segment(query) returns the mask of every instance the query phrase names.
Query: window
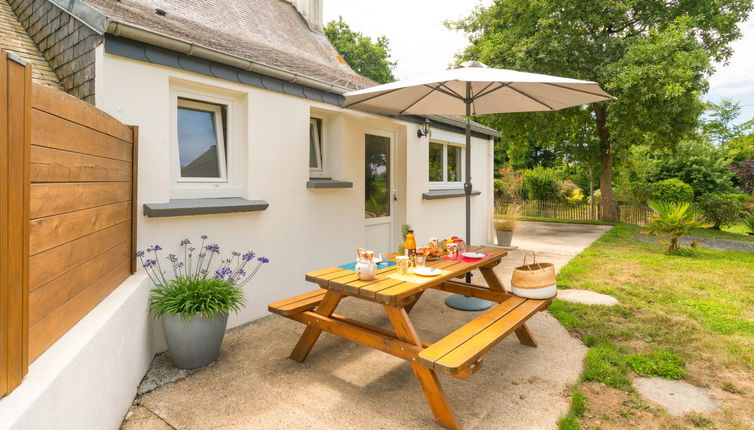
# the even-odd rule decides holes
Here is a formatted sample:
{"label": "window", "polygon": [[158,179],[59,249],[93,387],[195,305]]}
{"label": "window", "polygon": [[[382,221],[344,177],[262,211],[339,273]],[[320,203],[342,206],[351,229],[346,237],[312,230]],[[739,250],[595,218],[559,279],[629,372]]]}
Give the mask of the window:
{"label": "window", "polygon": [[456,187],[460,186],[463,179],[463,147],[459,146],[435,142],[429,142],[429,155],[428,160],[429,174],[428,176],[430,184],[434,186],[452,186]]}
{"label": "window", "polygon": [[309,165],[311,173],[320,174],[324,172],[324,167],[322,137],[322,120],[318,118],[310,118],[309,136],[310,144]]}
{"label": "window", "polygon": [[177,117],[178,148],[180,167],[180,182],[223,182],[227,180],[227,168],[225,130],[227,106],[182,98],[178,98]]}

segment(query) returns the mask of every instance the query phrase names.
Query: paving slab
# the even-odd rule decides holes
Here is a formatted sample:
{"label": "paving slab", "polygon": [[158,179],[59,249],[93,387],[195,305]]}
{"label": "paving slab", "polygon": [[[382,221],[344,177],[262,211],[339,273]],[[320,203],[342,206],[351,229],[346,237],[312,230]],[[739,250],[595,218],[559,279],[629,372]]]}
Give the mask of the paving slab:
{"label": "paving slab", "polygon": [[[269,316],[227,333],[217,362],[181,380],[164,385],[138,398],[135,403],[176,429],[277,429],[281,428],[314,429],[350,428],[367,429],[439,429],[408,363],[402,360],[324,333],[305,362],[299,363],[287,358],[304,328],[301,324],[278,316]],[[552,429],[569,407],[568,386],[578,380],[587,348],[571,335],[546,311],[533,316],[528,325],[540,346],[533,348],[521,345],[515,336],[509,336],[484,356],[482,368],[468,380],[462,381],[440,374],[439,379],[464,429]],[[423,296],[411,313],[411,319],[423,341],[434,342],[481,314],[452,310],[442,303],[449,294],[432,290]],[[572,244],[563,250],[550,243],[550,234],[541,238],[547,246],[538,246],[533,237],[543,231],[541,227],[529,229],[524,222],[521,235],[543,260],[554,263],[557,270],[581,250],[572,245],[577,241],[584,247],[604,233],[605,228],[569,229],[572,239],[559,239]],[[372,303],[346,298],[337,312],[385,328],[391,328],[382,308]],[[495,270],[507,285],[513,268],[520,265],[524,247],[511,252]],[[484,284],[482,276],[477,273],[472,282]]]}
{"label": "paving slab", "polygon": [[570,302],[592,305],[614,306],[614,305],[618,304],[618,300],[612,296],[587,290],[575,289],[558,290],[558,299]]}
{"label": "paving slab", "polygon": [[683,381],[671,380],[660,378],[635,378],[633,384],[639,393],[648,399],[662,406],[671,414],[677,416],[681,416],[691,412],[707,412],[714,411],[718,409],[717,403],[711,397],[708,390],[693,385]]}

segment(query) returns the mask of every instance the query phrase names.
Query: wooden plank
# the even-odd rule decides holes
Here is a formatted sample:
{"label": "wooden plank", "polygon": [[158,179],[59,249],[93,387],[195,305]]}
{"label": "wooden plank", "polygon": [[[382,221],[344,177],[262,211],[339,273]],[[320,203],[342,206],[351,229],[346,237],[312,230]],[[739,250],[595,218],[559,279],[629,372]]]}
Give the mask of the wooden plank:
{"label": "wooden plank", "polygon": [[33,145],[31,149],[31,182],[69,182],[100,181],[132,181],[131,163],[119,160]]}
{"label": "wooden plank", "polygon": [[515,296],[495,306],[470,322],[436,342],[429,348],[425,349],[419,356],[420,361],[425,365],[429,367],[434,367],[434,363],[451,351],[485,329],[506,314],[528,300]]}
{"label": "wooden plank", "polygon": [[48,87],[44,85],[34,83],[32,93],[32,104],[33,108],[83,125],[127,142],[131,142],[132,133],[128,126],[124,125],[120,121],[91,105],[65,93]]}
{"label": "wooden plank", "polygon": [[308,310],[314,309],[322,300],[326,292],[323,288],[306,293],[268,305],[268,311],[279,315],[286,316]]}
{"label": "wooden plank", "polygon": [[139,130],[139,126],[131,126],[132,137],[131,188],[131,254],[130,258],[131,264],[131,273],[137,273],[137,263],[136,254],[137,250],[138,212],[138,178]]}
{"label": "wooden plank", "polygon": [[31,291],[73,269],[117,244],[130,237],[130,222],[122,222],[115,225],[37,254],[30,258],[29,287]]}
{"label": "wooden plank", "polygon": [[56,215],[131,200],[131,182],[84,182],[82,183],[39,183],[31,185],[31,218],[34,219]]}
{"label": "wooden plank", "polygon": [[122,242],[72,270],[48,283],[32,291],[29,296],[30,325],[35,325],[53,313],[67,302],[87,288],[124,260],[130,259],[130,242],[127,238]]}
{"label": "wooden plank", "polygon": [[28,240],[30,139],[31,81],[31,67],[9,59],[5,51],[0,50],[0,330],[0,396],[7,394],[20,384],[23,377],[28,372],[28,266],[29,244]]}
{"label": "wooden plank", "polygon": [[30,224],[31,238],[30,249],[32,255],[98,231],[130,219],[131,213],[131,202],[123,202],[114,204],[40,219],[32,220]]}
{"label": "wooden plank", "polygon": [[528,319],[539,311],[545,301],[537,300],[526,300],[524,303],[512,310],[480,332],[433,363],[435,369],[451,374],[478,360],[481,356],[493,347],[509,334],[523,325]]}
{"label": "wooden plank", "polygon": [[397,279],[387,278],[383,278],[377,282],[370,284],[359,289],[359,295],[373,298],[377,299],[377,293],[385,289],[394,287],[405,283],[406,282]]}
{"label": "wooden plank", "polygon": [[30,359],[34,360],[86,315],[130,275],[130,260],[124,260],[103,277],[91,285],[48,317],[31,328],[29,334],[30,341],[29,346]]}
{"label": "wooden plank", "polygon": [[33,110],[32,115],[32,143],[37,146],[52,148],[85,154],[92,155],[130,162],[132,155],[132,146],[130,142],[121,140],[95,130],[41,111]]}

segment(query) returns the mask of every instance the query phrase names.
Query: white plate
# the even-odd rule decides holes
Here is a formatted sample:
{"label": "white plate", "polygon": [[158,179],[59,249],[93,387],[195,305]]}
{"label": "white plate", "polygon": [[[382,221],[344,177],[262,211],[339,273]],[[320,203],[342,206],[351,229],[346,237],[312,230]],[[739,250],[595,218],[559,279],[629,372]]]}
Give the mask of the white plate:
{"label": "white plate", "polygon": [[471,252],[465,252],[460,254],[465,258],[476,259],[480,259],[484,257],[485,255],[486,254]]}
{"label": "white plate", "polygon": [[435,276],[441,274],[442,272],[440,269],[427,267],[418,267],[420,268],[415,268],[413,271],[414,274],[422,276]]}

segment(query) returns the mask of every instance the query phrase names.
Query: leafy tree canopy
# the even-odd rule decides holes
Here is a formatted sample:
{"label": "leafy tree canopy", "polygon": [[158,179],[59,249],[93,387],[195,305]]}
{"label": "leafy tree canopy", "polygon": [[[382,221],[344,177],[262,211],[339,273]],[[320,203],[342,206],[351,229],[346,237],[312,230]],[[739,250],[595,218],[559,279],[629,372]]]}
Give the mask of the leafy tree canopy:
{"label": "leafy tree canopy", "polygon": [[324,28],[325,34],[349,66],[358,73],[380,83],[386,83],[396,81],[393,72],[396,62],[390,61],[390,54],[389,41],[386,36],[381,36],[375,41],[359,32],[353,30],[340,18],[336,21],[330,21]]}
{"label": "leafy tree canopy", "polygon": [[745,138],[754,128],[754,119],[740,124],[735,123],[741,113],[741,104],[728,99],[723,99],[719,104],[709,103],[707,106],[707,112],[708,118],[703,124],[702,129],[709,138],[720,147],[727,145],[731,142]]}
{"label": "leafy tree canopy", "polygon": [[713,72],[712,61],[726,61],[731,53],[730,42],[741,36],[737,24],[745,18],[752,6],[751,0],[682,0],[671,2],[656,0],[596,0],[587,2],[579,0],[496,0],[492,6],[477,8],[468,18],[448,24],[467,33],[470,43],[458,60],[475,59],[496,67],[563,76],[599,82],[617,100],[552,112],[494,115],[482,121],[503,132],[503,139],[515,142],[543,142],[554,147],[588,138],[585,144],[598,147],[601,170],[601,193],[607,219],[617,219],[617,209],[612,193],[613,156],[623,154],[630,145],[640,143],[658,147],[671,146],[695,130],[703,107],[699,97],[708,89],[707,77]]}

